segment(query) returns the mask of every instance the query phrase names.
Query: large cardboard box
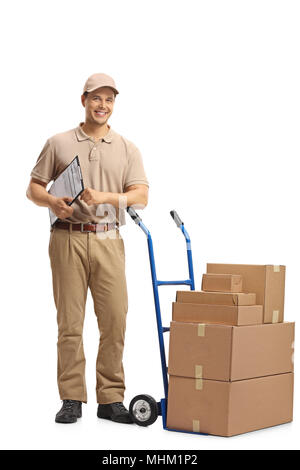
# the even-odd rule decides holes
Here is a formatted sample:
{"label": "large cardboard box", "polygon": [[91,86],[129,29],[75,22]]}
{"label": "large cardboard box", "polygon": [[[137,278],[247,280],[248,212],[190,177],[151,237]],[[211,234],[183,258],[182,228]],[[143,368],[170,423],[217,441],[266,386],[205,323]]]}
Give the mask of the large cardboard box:
{"label": "large cardboard box", "polygon": [[173,302],[172,309],[172,320],[191,323],[218,323],[230,325],[244,325],[261,324],[263,319],[263,310],[261,305],[242,306],[218,305],[210,305]]}
{"label": "large cardboard box", "polygon": [[264,376],[293,372],[294,334],[294,323],[290,322],[274,324],[265,324],[250,326],[230,326],[211,324],[204,325],[192,323],[171,322],[170,333],[168,371],[170,375],[195,378],[199,378],[223,381],[235,381]]}
{"label": "large cardboard box", "polygon": [[203,274],[202,281],[202,291],[223,292],[242,292],[242,276],[238,275],[226,274]]}
{"label": "large cardboard box", "polygon": [[186,290],[184,291],[177,291],[176,296],[176,301],[182,303],[206,304],[219,305],[256,305],[256,293],[241,293],[207,292]]}
{"label": "large cardboard box", "polygon": [[196,379],[184,377],[170,376],[169,387],[167,417],[167,428],[185,431],[191,431],[222,436],[231,436],[289,422],[293,420],[293,373],[282,374],[233,382],[226,382],[202,379]]}
{"label": "large cardboard box", "polygon": [[224,264],[217,264],[207,263],[207,273],[224,274],[224,273],[233,274],[240,274],[243,278],[243,292],[256,292],[256,300],[258,304],[263,305],[264,313],[264,323],[272,323],[283,322],[284,318],[284,304],[285,282],[285,266],[261,265]]}

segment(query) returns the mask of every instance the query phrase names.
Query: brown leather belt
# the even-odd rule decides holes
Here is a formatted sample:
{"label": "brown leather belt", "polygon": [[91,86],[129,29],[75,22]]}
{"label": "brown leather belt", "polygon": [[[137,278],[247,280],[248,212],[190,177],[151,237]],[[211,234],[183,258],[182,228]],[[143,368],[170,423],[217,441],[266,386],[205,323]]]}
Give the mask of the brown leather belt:
{"label": "brown leather belt", "polygon": [[70,230],[70,225],[72,226],[72,230],[80,231],[84,233],[95,232],[104,232],[115,229],[118,229],[118,224],[116,223],[97,224],[95,223],[85,223],[71,224],[67,222],[65,222],[57,221],[54,225],[55,228]]}

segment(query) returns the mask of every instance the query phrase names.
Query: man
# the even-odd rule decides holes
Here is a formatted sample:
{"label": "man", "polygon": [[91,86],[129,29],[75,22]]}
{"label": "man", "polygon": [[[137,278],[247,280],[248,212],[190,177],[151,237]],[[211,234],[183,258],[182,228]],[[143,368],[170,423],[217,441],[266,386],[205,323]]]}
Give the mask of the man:
{"label": "man", "polygon": [[[57,378],[62,407],[54,420],[59,423],[74,423],[82,413],[82,402],[87,403],[87,394],[85,380],[85,361],[82,336],[87,290],[91,291],[100,333],[100,340],[96,366],[98,417],[124,423],[132,423],[128,410],[123,405],[125,385],[122,361],[127,309],[127,291],[125,273],[124,243],[119,231],[119,226],[125,223],[124,207],[135,205],[142,209],[148,202],[148,184],[139,150],[132,142],[115,132],[107,122],[113,111],[117,90],[114,80],[106,74],[98,73],[88,77],[80,100],[85,109],[85,121],[76,128],[53,136],[48,139],[31,173],[31,178],[26,196],[37,205],[50,208],[59,219],[51,230],[49,245],[49,255],[52,269],[53,291],[57,312],[58,332],[57,351],[58,355]],[[46,191],[47,184],[58,177],[77,154],[79,158],[85,187],[80,197],[69,207],[69,197],[54,197]]]}

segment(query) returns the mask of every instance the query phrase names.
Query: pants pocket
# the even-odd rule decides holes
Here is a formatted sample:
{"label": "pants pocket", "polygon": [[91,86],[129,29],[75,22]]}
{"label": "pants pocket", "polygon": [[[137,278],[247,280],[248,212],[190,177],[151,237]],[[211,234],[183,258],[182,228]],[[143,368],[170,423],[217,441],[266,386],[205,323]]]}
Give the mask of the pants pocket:
{"label": "pants pocket", "polygon": [[121,238],[117,239],[117,240],[119,252],[122,258],[125,259],[125,250],[123,238]]}
{"label": "pants pocket", "polygon": [[53,243],[53,239],[55,231],[56,230],[51,230],[50,235],[49,241],[48,250],[49,257],[51,257],[51,250]]}

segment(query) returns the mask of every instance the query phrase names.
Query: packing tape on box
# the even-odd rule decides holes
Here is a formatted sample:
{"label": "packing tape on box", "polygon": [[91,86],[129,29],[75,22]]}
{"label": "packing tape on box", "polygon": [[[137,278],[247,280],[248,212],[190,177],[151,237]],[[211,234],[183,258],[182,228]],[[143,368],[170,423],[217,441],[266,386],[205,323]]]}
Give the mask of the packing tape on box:
{"label": "packing tape on box", "polygon": [[280,265],[274,265],[273,268],[274,272],[280,272]]}
{"label": "packing tape on box", "polygon": [[203,379],[202,381],[203,373],[203,366],[201,365],[195,365],[195,379],[196,377],[195,384],[195,389],[198,390],[202,390],[203,388]]}
{"label": "packing tape on box", "polygon": [[193,427],[193,432],[200,432],[200,421],[198,420],[193,420],[192,423],[193,421],[192,429]]}
{"label": "packing tape on box", "polygon": [[199,379],[200,377],[202,380],[203,374],[203,366],[201,365],[195,365],[195,378]]}
{"label": "packing tape on box", "polygon": [[278,323],[279,321],[279,310],[273,310],[272,321],[272,323]]}
{"label": "packing tape on box", "polygon": [[203,382],[202,378],[200,379],[201,378],[195,380],[195,389],[198,390],[202,390],[203,388]]}
{"label": "packing tape on box", "polygon": [[205,336],[205,324],[198,324],[198,336],[203,337]]}

